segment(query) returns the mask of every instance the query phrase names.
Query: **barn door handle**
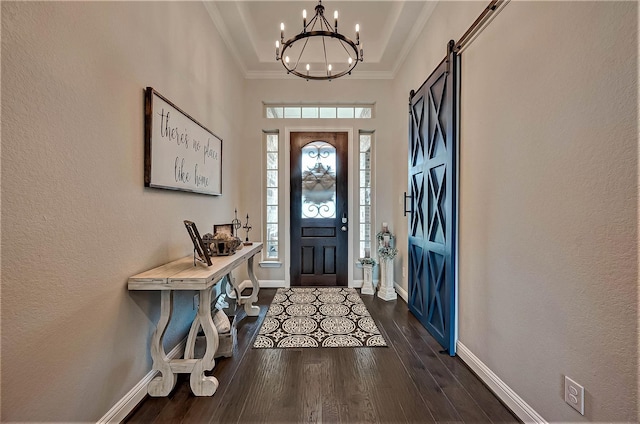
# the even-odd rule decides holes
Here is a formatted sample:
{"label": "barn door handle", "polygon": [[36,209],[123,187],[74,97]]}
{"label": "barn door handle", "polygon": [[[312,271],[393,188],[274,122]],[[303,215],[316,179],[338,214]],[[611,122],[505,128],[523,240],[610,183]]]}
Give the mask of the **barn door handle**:
{"label": "barn door handle", "polygon": [[[403,211],[405,218],[407,215],[407,213],[413,213],[413,196],[411,195],[407,195],[407,192],[404,192],[404,202],[403,207],[404,213]],[[407,199],[411,199],[411,209],[409,210],[407,210]]]}

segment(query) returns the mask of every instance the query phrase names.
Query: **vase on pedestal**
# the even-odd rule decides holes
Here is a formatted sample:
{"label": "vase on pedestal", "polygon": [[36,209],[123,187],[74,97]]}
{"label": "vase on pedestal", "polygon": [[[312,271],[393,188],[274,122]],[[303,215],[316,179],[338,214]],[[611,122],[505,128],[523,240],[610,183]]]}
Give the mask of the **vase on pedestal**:
{"label": "vase on pedestal", "polygon": [[389,228],[386,222],[383,222],[382,231],[376,235],[378,243],[378,257],[380,264],[380,286],[378,292],[378,297],[386,301],[398,299],[395,289],[394,276],[394,259],[398,252],[398,251],[395,247],[395,237],[389,230]]}

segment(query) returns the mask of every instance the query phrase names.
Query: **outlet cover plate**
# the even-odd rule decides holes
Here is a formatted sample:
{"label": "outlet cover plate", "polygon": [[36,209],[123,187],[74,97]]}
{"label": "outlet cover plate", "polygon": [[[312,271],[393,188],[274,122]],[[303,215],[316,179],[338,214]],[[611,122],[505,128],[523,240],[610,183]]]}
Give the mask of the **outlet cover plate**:
{"label": "outlet cover plate", "polygon": [[581,414],[584,415],[584,387],[577,383],[573,380],[567,376],[565,376],[564,395],[565,393],[565,402],[575,409]]}

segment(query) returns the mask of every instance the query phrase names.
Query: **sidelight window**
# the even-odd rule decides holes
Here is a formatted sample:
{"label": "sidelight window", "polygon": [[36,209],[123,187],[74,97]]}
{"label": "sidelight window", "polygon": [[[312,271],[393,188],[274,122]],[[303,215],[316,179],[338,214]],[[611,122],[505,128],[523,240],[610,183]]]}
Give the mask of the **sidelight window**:
{"label": "sidelight window", "polygon": [[360,257],[365,257],[365,249],[371,249],[371,237],[373,183],[372,168],[373,132],[360,131],[359,136],[359,233],[359,253]]}
{"label": "sidelight window", "polygon": [[278,218],[279,214],[278,194],[279,186],[278,170],[279,160],[279,132],[265,132],[265,168],[266,172],[265,177],[265,195],[266,203],[264,233],[265,247],[265,251],[264,255],[266,260],[279,260],[279,222]]}

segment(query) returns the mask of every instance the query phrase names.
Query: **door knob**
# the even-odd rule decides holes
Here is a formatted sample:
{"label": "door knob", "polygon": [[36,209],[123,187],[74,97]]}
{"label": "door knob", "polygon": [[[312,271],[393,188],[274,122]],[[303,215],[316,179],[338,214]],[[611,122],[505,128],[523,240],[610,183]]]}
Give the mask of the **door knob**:
{"label": "door knob", "polygon": [[347,226],[342,226],[341,229],[344,233],[345,232],[347,231]]}

